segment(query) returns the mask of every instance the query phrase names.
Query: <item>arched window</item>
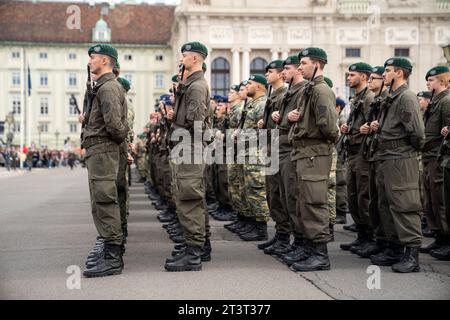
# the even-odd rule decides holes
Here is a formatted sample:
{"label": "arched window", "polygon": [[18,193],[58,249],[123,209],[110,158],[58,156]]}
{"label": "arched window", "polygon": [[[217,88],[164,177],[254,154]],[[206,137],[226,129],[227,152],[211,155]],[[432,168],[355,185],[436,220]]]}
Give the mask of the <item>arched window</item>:
{"label": "arched window", "polygon": [[253,59],[250,65],[250,73],[251,75],[255,74],[259,74],[264,75],[265,73],[265,67],[266,67],[268,63],[265,59],[258,57],[254,59]]}
{"label": "arched window", "polygon": [[213,60],[211,67],[211,80],[212,90],[211,95],[220,95],[224,96],[228,94],[230,86],[230,67],[229,62],[224,58],[220,57]]}

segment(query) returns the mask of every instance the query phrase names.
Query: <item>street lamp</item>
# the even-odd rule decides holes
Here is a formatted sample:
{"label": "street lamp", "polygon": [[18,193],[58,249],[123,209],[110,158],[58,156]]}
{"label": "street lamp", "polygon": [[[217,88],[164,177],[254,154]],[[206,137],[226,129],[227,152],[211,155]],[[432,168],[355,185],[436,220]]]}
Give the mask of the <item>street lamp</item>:
{"label": "street lamp", "polygon": [[56,149],[58,149],[58,138],[60,134],[58,130],[55,132],[56,144]]}
{"label": "street lamp", "polygon": [[41,140],[42,126],[40,123],[37,127],[38,135],[38,145],[40,149],[41,146]]}

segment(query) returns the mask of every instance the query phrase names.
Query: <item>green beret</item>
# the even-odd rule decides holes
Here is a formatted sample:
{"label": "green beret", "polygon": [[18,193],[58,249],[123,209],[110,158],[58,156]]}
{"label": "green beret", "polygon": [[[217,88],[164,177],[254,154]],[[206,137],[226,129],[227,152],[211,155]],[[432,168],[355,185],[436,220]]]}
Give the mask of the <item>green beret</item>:
{"label": "green beret", "polygon": [[431,68],[427,73],[425,79],[428,80],[428,77],[450,72],[450,69],[446,66],[438,66]]}
{"label": "green beret", "polygon": [[245,86],[248,84],[248,80],[245,80],[240,83],[240,87]]}
{"label": "green beret", "polygon": [[298,59],[300,60],[305,57],[309,57],[315,59],[320,60],[326,63],[327,63],[327,55],[325,51],[323,49],[315,47],[309,47],[300,51],[298,55]]}
{"label": "green beret", "polygon": [[124,78],[120,77],[118,77],[117,80],[123,87],[126,91],[127,93],[130,89],[130,82]]}
{"label": "green beret", "polygon": [[427,99],[431,99],[432,93],[428,91],[421,91],[416,95],[419,97],[425,98]]}
{"label": "green beret", "polygon": [[327,77],[324,77],[324,80],[330,88],[333,88],[333,84],[332,80]]}
{"label": "green beret", "polygon": [[114,68],[120,70],[120,65],[118,61],[116,59],[116,63],[114,67]]}
{"label": "green beret", "polygon": [[207,70],[207,65],[208,64],[204,63],[202,65],[202,69],[205,73]]}
{"label": "green beret", "polygon": [[183,53],[187,51],[188,52],[196,52],[201,54],[206,58],[208,55],[208,50],[206,46],[199,42],[191,42],[184,44],[181,49],[182,54]]}
{"label": "green beret", "polygon": [[112,46],[108,44],[98,44],[89,48],[88,53],[89,56],[93,53],[105,55],[107,55],[113,58],[117,61],[118,59],[118,54],[116,49]]}
{"label": "green beret", "polygon": [[379,75],[383,75],[385,68],[382,66],[376,66],[374,67],[373,67],[371,72]]}
{"label": "green beret", "polygon": [[284,61],[282,60],[275,60],[271,62],[265,67],[266,72],[270,69],[283,69],[283,65]]}
{"label": "green beret", "polygon": [[364,62],[357,62],[359,63],[355,63],[349,66],[349,71],[352,72],[360,72],[368,74],[372,73],[373,67],[368,64]]}
{"label": "green beret", "polygon": [[178,75],[175,75],[171,78],[172,82],[173,82],[177,83],[178,81]]}
{"label": "green beret", "polygon": [[257,82],[264,85],[266,88],[268,84],[267,83],[266,77],[262,75],[257,74],[255,75],[251,75],[249,79],[249,80]]}
{"label": "green beret", "polygon": [[384,67],[389,66],[399,67],[407,70],[411,72],[413,67],[408,59],[400,57],[394,57],[387,60],[386,61],[384,65]]}
{"label": "green beret", "polygon": [[236,84],[238,85],[232,85],[230,89],[231,90],[235,90],[233,91],[239,92],[241,84]]}
{"label": "green beret", "polygon": [[137,136],[137,137],[142,140],[146,139],[147,136],[146,133],[142,133]]}
{"label": "green beret", "polygon": [[295,55],[291,56],[290,56],[285,59],[283,63],[283,68],[286,65],[299,65],[300,63],[299,57]]}

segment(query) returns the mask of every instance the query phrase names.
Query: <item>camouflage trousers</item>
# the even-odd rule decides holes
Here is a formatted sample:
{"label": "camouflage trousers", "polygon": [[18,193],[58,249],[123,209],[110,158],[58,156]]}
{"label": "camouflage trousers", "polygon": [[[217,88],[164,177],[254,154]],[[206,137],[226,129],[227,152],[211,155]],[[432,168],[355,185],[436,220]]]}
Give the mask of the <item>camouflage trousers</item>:
{"label": "camouflage trousers", "polygon": [[141,178],[145,178],[147,177],[146,164],[146,160],[145,155],[138,155],[136,158],[136,165],[139,175]]}
{"label": "camouflage trousers", "polygon": [[228,164],[228,186],[231,204],[234,210],[239,214],[245,216],[249,216],[252,214],[249,210],[245,196],[244,189],[244,173],[242,164]]}
{"label": "camouflage trousers", "polygon": [[260,222],[267,222],[269,219],[269,211],[266,198],[265,177],[265,170],[263,166],[258,164],[243,164],[244,178],[244,191],[246,202],[247,207],[248,205],[248,211],[246,211],[251,217]]}
{"label": "camouflage trousers", "polygon": [[337,159],[333,153],[332,164],[330,174],[330,176],[328,180],[328,187],[327,196],[328,200],[327,202],[330,214],[330,225],[334,225],[336,222],[336,211],[337,203],[336,205],[337,197],[336,191],[337,187],[336,178]]}

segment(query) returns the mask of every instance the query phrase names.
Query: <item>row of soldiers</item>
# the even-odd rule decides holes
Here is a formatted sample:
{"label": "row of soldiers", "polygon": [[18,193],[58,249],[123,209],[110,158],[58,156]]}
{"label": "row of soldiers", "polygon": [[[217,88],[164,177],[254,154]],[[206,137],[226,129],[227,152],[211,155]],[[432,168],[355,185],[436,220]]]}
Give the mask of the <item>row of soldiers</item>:
{"label": "row of soldiers", "polygon": [[[157,208],[164,211],[158,216],[177,245],[165,265],[168,270],[200,270],[200,261],[209,261],[211,257],[208,211],[219,220],[234,220],[224,227],[237,234],[245,241],[268,240],[267,225],[270,216],[275,222],[276,236],[258,246],[264,253],[274,255],[297,271],[328,270],[330,266],[326,243],[331,240],[336,210],[342,221],[347,207],[356,225],[357,239],[340,247],[371,260],[372,264],[390,266],[397,272],[412,272],[420,270],[418,254],[420,250],[442,260],[449,260],[449,205],[443,202],[449,198],[448,166],[449,150],[446,140],[450,118],[448,87],[450,73],[447,67],[439,66],[431,69],[425,76],[430,93],[420,93],[431,100],[422,118],[417,97],[408,88],[407,82],[413,67],[407,59],[395,57],[387,60],[383,66],[373,67],[363,62],[352,64],[349,68],[348,84],[356,92],[348,105],[349,116],[339,125],[338,117],[343,108],[343,100],[334,98],[331,81],[322,74],[328,58],[321,48],[308,48],[284,60],[275,60],[267,65],[265,75],[252,75],[249,79],[231,87],[228,97],[215,97],[201,120],[214,129],[213,138],[207,144],[225,140],[250,139],[239,132],[246,129],[278,129],[279,136],[276,144],[268,144],[269,155],[272,148],[278,148],[279,170],[274,174],[265,174],[265,165],[258,163],[206,164],[203,169],[200,192],[207,203],[198,211],[202,218],[191,223],[202,224],[204,242],[196,241],[197,255],[192,253],[192,241],[188,240],[189,227],[181,221],[177,204],[179,178],[174,173],[170,155],[172,123],[168,116],[184,91],[190,73],[173,76],[173,94],[161,97],[158,111],[152,114],[147,131],[147,172],[145,159],[137,162],[142,176],[148,178],[146,188]],[[430,228],[436,235],[436,241],[422,249],[421,220],[422,207],[419,194],[419,153],[422,157],[424,200]],[[347,196],[336,195],[336,203],[330,204],[330,170],[336,166],[336,172],[348,171],[343,182]],[[257,155],[259,151],[247,140],[246,156]],[[195,47],[205,56],[204,46],[194,42]],[[225,134],[229,129],[234,130],[232,136]],[[333,161],[333,153],[337,153],[337,160]]]}

